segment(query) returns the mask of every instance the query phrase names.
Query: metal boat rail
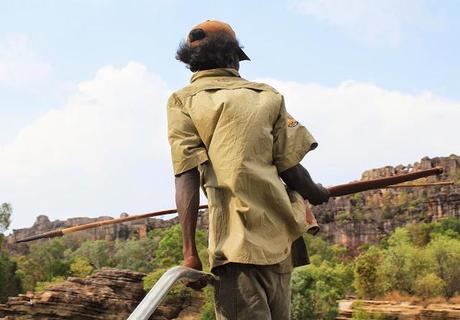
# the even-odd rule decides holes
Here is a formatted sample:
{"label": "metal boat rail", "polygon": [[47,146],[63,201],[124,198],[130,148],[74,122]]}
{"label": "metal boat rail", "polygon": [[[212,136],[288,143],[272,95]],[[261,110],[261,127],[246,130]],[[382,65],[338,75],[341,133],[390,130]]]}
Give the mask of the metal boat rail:
{"label": "metal boat rail", "polygon": [[166,271],[160,278],[148,293],[131,314],[127,320],[148,320],[176,282],[183,279],[191,281],[205,281],[209,284],[213,284],[215,280],[214,276],[212,274],[181,266],[176,266]]}

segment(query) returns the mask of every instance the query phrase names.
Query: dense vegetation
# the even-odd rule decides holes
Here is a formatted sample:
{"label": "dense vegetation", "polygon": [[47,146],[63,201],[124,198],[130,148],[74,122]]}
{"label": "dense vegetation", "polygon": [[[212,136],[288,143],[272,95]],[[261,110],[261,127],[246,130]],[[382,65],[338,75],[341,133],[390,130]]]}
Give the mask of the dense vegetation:
{"label": "dense vegetation", "polygon": [[292,319],[335,319],[337,308],[337,300],[343,298],[348,294],[357,296],[364,299],[403,297],[421,300],[437,297],[443,299],[447,299],[460,294],[460,219],[450,218],[437,223],[425,223],[413,224],[398,229],[378,245],[362,247],[358,256],[353,258],[347,255],[343,247],[328,244],[320,238],[308,237],[306,240],[309,246],[312,263],[308,266],[298,268],[293,272],[292,287]]}
{"label": "dense vegetation", "polygon": [[17,294],[22,291],[20,279],[17,274],[17,266],[15,262],[11,260],[7,252],[3,248],[3,243],[4,237],[3,232],[8,229],[11,221],[11,217],[12,209],[11,205],[7,203],[3,203],[0,207],[0,303],[6,301],[8,297]]}
{"label": "dense vegetation", "polygon": [[[397,230],[377,245],[361,247],[357,257],[351,257],[345,248],[337,245],[331,245],[319,237],[306,236],[311,259],[311,265],[298,268],[292,274],[292,319],[334,319],[337,312],[337,300],[351,294],[362,298],[381,298],[395,293],[416,297],[421,300],[436,296],[448,299],[460,293],[460,220],[452,218],[435,223],[425,223],[413,224]],[[68,276],[84,277],[105,266],[129,269],[146,273],[143,286],[148,290],[168,268],[181,263],[182,255],[180,227],[177,225],[167,229],[152,230],[144,240],[133,239],[113,242],[104,240],[90,241],[79,240],[77,236],[68,236],[32,244],[28,254],[19,256],[9,256],[5,250],[0,251],[0,302],[4,302],[7,297],[29,290],[42,290],[52,283],[63,281]],[[210,301],[205,304],[202,311],[202,319],[213,319],[212,289],[207,288],[204,293],[199,294],[179,284],[172,292],[169,299],[206,296]],[[204,231],[198,231],[197,236],[200,254],[207,270],[206,235]],[[12,208],[4,205],[0,221],[5,221],[3,231],[7,228]]]}

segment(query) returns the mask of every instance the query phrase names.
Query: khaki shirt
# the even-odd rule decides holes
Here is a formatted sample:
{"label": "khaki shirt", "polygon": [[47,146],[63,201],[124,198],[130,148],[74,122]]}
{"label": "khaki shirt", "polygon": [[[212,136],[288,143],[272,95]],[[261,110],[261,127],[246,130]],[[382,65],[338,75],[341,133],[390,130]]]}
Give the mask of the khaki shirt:
{"label": "khaki shirt", "polygon": [[283,98],[276,90],[266,84],[251,82],[241,78],[235,69],[213,69],[198,72],[193,75],[190,85],[172,94],[168,102],[168,135],[172,156],[173,168],[176,175],[194,168],[199,167],[202,187],[208,199],[209,209],[209,253],[211,268],[230,262],[263,265],[277,264],[289,256],[292,242],[306,231],[305,206],[303,199],[297,192],[289,191],[279,177],[279,173],[298,164],[307,152],[315,148],[317,143],[307,129],[291,117],[286,111]]}

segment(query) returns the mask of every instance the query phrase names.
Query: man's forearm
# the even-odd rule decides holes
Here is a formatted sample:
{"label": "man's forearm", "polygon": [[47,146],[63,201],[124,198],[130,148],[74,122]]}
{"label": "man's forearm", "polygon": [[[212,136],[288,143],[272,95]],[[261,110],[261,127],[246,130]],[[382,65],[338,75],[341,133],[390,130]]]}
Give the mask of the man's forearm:
{"label": "man's forearm", "polygon": [[176,201],[182,233],[183,241],[183,252],[186,265],[187,263],[187,259],[191,257],[198,257],[198,254],[195,241],[195,233],[198,214],[199,200],[199,190],[200,178],[198,170],[195,168],[176,176],[175,180],[176,192]]}
{"label": "man's forearm", "polygon": [[297,164],[297,165],[284,171],[280,173],[280,176],[289,188],[296,191],[305,199],[309,200],[309,202],[315,205],[327,202],[329,195],[328,191],[320,185],[315,183],[308,172],[301,164]]}

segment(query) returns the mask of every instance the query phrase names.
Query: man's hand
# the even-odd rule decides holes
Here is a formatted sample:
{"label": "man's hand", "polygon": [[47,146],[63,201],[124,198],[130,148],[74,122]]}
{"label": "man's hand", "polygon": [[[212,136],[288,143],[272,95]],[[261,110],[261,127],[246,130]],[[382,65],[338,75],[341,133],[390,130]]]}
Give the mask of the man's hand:
{"label": "man's hand", "polygon": [[[200,260],[199,256],[192,255],[190,256],[184,257],[184,261],[183,266],[195,269],[201,271],[202,271],[202,264]],[[204,279],[199,279],[201,280],[193,281],[185,281],[185,285],[197,291],[199,291],[207,285],[207,281]]]}
{"label": "man's hand", "polygon": [[[195,235],[198,214],[199,198],[199,180],[200,178],[198,170],[195,168],[176,176],[175,180],[176,192],[176,201],[182,233],[183,246],[184,266],[202,271],[202,264],[199,258],[196,246]],[[199,290],[205,286],[207,282],[197,281],[185,283],[186,285],[196,290]]]}
{"label": "man's hand", "polygon": [[284,171],[280,173],[280,176],[289,188],[289,189],[294,190],[300,193],[304,199],[306,199],[313,205],[318,205],[327,202],[330,196],[329,191],[320,184],[314,183],[309,173],[301,164],[297,164],[297,165]]}
{"label": "man's hand", "polygon": [[308,198],[309,202],[313,205],[320,205],[320,204],[328,202],[330,196],[330,192],[320,184],[316,184],[316,188],[312,188],[312,190]]}

